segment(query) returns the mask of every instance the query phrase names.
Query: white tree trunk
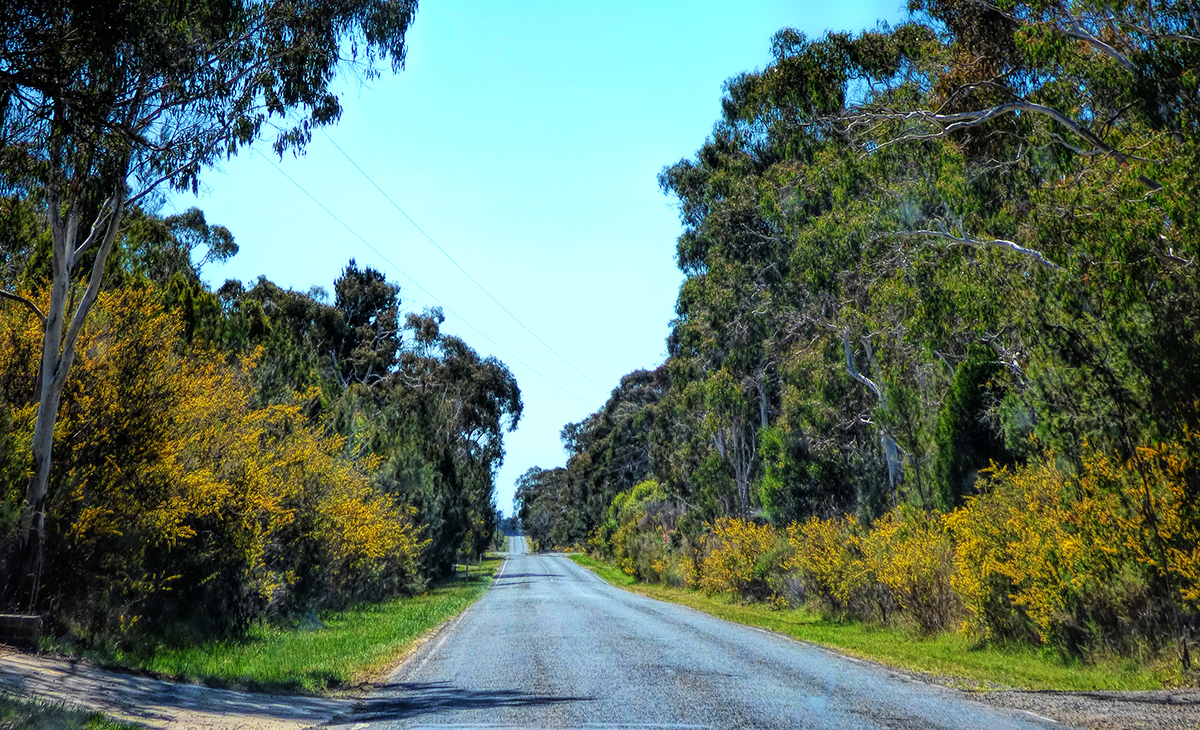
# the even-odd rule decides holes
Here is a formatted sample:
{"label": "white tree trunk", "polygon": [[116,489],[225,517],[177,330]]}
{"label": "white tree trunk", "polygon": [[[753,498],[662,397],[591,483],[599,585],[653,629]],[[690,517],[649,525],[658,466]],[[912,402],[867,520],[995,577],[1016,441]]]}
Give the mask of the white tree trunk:
{"label": "white tree trunk", "polygon": [[[105,264],[113,246],[124,211],[125,184],[122,179],[113,195],[100,210],[87,239],[77,245],[79,216],[77,200],[73,198],[64,205],[57,186],[50,186],[47,197],[49,225],[52,237],[52,265],[51,302],[45,318],[40,379],[38,385],[38,411],[32,438],[33,473],[27,488],[20,521],[21,536],[17,565],[6,591],[10,604],[29,612],[35,611],[41,580],[45,534],[45,515],[51,469],[55,427],[63,390],[75,356],[75,345],[86,318],[99,293]],[[88,280],[87,289],[67,324],[68,309],[71,305],[71,273],[80,258],[99,238],[100,242]]]}

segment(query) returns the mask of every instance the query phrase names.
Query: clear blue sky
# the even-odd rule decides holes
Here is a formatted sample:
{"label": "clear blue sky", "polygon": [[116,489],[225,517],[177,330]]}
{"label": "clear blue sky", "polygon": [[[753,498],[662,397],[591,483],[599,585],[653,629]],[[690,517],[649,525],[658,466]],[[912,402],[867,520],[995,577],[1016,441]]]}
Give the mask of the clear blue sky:
{"label": "clear blue sky", "polygon": [[[507,457],[497,480],[498,505],[509,514],[515,479],[530,466],[554,467],[564,462],[559,429],[600,408],[623,373],[660,364],[681,276],[673,262],[680,227],[675,204],[658,190],[656,176],[664,166],[695,154],[719,115],[722,81],[737,73],[766,65],[771,36],[782,27],[794,27],[813,36],[830,29],[856,30],[901,17],[901,1],[863,2],[503,2],[424,0],[410,34],[406,71],[365,84],[348,77],[342,85],[344,114],[328,134],[374,181],[493,295],[576,368],[603,387],[598,389],[536,341],[449,263],[318,131],[305,156],[280,162],[283,170],[396,265],[389,264],[346,230],[260,156],[246,152],[204,176],[201,195],[174,195],[167,209],[202,208],[210,222],[228,226],[242,249],[233,260],[203,272],[210,283],[265,276],[281,285],[303,290],[319,285],[327,290],[351,257],[401,284],[405,312],[437,304],[395,268],[417,281],[449,308],[445,329],[508,364],[519,381],[526,410],[517,432],[506,436]],[[487,342],[468,322],[509,352]],[[534,374],[532,367],[571,394]]]}

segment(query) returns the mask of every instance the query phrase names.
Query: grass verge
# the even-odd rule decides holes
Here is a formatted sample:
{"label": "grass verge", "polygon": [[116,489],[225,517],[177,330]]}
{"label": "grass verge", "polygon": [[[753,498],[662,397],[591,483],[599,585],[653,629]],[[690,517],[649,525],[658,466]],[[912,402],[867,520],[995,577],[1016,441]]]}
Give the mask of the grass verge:
{"label": "grass verge", "polygon": [[590,569],[613,585],[656,599],[681,604],[730,621],[769,630],[833,649],[845,654],[950,680],[946,683],[972,689],[989,689],[998,686],[1039,690],[1150,690],[1178,684],[1177,671],[1170,660],[1100,659],[1087,663],[1062,657],[1057,651],[1024,645],[975,645],[955,633],[948,632],[927,636],[903,627],[870,625],[853,621],[834,621],[803,609],[772,610],[763,604],[742,604],[723,596],[707,596],[696,591],[656,584],[640,583],[617,568],[584,555],[572,554],[567,557]]}
{"label": "grass verge", "polygon": [[322,628],[310,629],[258,626],[242,641],[214,641],[183,647],[156,646],[128,652],[88,653],[96,661],[219,687],[232,687],[268,692],[305,693],[326,693],[378,679],[412,650],[423,637],[467,608],[487,589],[501,560],[490,558],[471,568],[469,581],[461,572],[434,585],[425,595],[399,598],[377,604],[366,604],[344,611],[321,613]]}
{"label": "grass verge", "polygon": [[100,713],[70,709],[59,703],[50,703],[39,700],[17,697],[0,692],[0,730],[140,730],[141,726],[117,722],[107,718]]}

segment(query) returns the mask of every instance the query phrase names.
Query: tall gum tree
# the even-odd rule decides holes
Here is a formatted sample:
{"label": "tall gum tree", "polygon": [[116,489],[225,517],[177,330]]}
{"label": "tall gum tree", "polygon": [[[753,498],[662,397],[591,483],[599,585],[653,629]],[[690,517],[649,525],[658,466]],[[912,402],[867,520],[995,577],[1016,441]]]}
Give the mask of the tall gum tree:
{"label": "tall gum tree", "polygon": [[42,201],[53,241],[49,302],[28,292],[0,290],[0,297],[22,304],[40,321],[44,334],[37,395],[38,409],[32,440],[32,472],[22,509],[18,554],[4,592],[11,607],[36,609],[54,429],[62,391],[74,359],[76,342],[101,287],[101,278],[126,210],[164,188],[196,190],[201,170],[261,137],[265,127],[275,130],[274,150],[300,152],[316,127],[336,122],[342,108],[330,87],[339,73],[351,68],[367,79],[378,74],[377,65],[389,60],[394,71],[403,67],[406,32],[415,17],[417,0],[19,0],[4,3],[4,33],[0,45],[0,187]]}

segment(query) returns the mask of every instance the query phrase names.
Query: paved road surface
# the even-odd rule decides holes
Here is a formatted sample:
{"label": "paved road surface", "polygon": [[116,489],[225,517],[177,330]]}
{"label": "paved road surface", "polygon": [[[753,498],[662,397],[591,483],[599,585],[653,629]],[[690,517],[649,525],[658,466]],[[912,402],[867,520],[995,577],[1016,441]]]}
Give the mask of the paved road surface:
{"label": "paved road surface", "polygon": [[1028,714],[1001,710],[964,700],[958,692],[917,682],[783,637],[722,621],[691,609],[657,601],[616,589],[564,557],[525,554],[523,540],[514,539],[515,548],[489,592],[399,669],[383,692],[363,705],[352,720],[339,728],[741,728],[871,728],[914,729],[958,728],[996,730],[1065,727]]}

